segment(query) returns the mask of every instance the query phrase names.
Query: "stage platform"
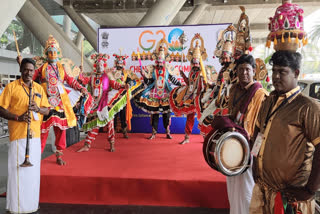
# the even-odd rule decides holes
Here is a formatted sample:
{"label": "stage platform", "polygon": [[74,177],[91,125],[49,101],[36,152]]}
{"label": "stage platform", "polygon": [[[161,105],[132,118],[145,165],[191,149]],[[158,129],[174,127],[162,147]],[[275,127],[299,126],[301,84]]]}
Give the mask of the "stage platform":
{"label": "stage platform", "polygon": [[202,144],[203,138],[199,135],[191,135],[191,143],[183,145],[178,144],[183,140],[184,135],[173,135],[173,139],[166,139],[164,134],[158,134],[156,139],[152,140],[147,139],[150,134],[129,134],[130,139],[124,139],[121,134],[117,134],[115,146],[116,150],[113,154],[104,148],[109,148],[105,134],[101,133],[97,137],[89,152],[79,153],[75,152],[84,144],[82,142],[75,144],[64,151],[64,158],[67,162],[67,166],[58,166],[55,162],[55,156],[53,155],[43,160],[41,167],[41,180],[40,203],[47,203],[113,205],[136,205],[159,206],[188,207],[199,207],[225,209],[229,207],[227,196],[225,176],[213,170],[206,164],[202,154]]}

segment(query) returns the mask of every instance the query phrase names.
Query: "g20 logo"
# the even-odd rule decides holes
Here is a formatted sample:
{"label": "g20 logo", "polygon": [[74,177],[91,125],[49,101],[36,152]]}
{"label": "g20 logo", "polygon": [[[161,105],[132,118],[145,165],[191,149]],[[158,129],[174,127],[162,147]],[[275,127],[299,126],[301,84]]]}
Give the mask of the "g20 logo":
{"label": "g20 logo", "polygon": [[[163,38],[164,40],[165,38],[167,42],[168,41],[170,51],[180,51],[182,50],[182,46],[180,43],[179,38],[180,36],[183,32],[183,30],[179,28],[173,28],[168,35],[168,38],[166,38],[166,34],[163,30],[159,30],[154,33],[154,32],[150,30],[146,30],[141,33],[139,37],[139,46],[145,51],[149,51],[154,48],[154,47],[156,44],[156,42]],[[158,39],[145,39],[149,37],[153,38],[157,37]],[[158,38],[158,36],[156,36],[160,34],[162,34],[162,38]],[[143,46],[146,42],[148,46]],[[183,47],[184,50],[187,47]]]}
{"label": "g20 logo", "polygon": [[[154,48],[155,44],[156,44],[157,40],[153,39],[147,39],[146,42],[149,46],[146,47],[142,45],[143,38],[147,36],[148,35],[157,35],[162,34],[162,38],[166,39],[166,35],[164,31],[162,30],[157,30],[155,34],[150,30],[146,30],[142,32],[139,37],[139,45],[143,50],[148,51]],[[161,39],[160,37],[159,41]]]}

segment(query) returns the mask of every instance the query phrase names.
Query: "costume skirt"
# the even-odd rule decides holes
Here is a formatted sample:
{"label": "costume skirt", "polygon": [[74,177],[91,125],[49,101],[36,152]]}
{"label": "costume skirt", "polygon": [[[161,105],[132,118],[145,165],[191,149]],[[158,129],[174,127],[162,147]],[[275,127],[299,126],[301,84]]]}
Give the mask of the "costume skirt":
{"label": "costume skirt", "polygon": [[170,94],[170,106],[175,115],[179,116],[182,115],[187,115],[196,112],[195,106],[195,102],[194,101],[196,97],[196,94],[194,93],[188,94],[189,87],[185,85],[186,86],[180,86],[173,89]]}
{"label": "costume skirt", "polygon": [[136,96],[134,100],[137,107],[148,113],[153,114],[166,113],[171,112],[169,102],[169,94],[166,89],[161,97],[159,97],[156,91],[156,88],[152,88],[151,90],[145,91],[144,91]]}

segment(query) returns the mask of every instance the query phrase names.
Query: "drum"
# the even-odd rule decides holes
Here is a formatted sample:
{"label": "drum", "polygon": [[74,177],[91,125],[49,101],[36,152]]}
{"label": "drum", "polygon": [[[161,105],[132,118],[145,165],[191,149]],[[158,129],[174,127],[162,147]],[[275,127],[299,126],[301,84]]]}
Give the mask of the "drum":
{"label": "drum", "polygon": [[210,167],[218,171],[227,176],[235,176],[240,174],[244,172],[248,167],[250,159],[250,149],[249,144],[246,137],[239,132],[233,130],[225,129],[221,130],[213,131],[208,134],[203,145],[203,153],[206,161]]}

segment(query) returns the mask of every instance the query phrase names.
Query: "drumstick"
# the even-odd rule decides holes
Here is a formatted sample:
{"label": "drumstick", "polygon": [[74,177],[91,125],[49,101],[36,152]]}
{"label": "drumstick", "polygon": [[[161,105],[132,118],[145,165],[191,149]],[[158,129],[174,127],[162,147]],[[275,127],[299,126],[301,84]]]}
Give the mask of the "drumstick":
{"label": "drumstick", "polygon": [[12,29],[13,33],[16,46],[16,48],[18,56],[20,56],[20,53],[18,43],[16,37],[15,31],[13,30]]}

